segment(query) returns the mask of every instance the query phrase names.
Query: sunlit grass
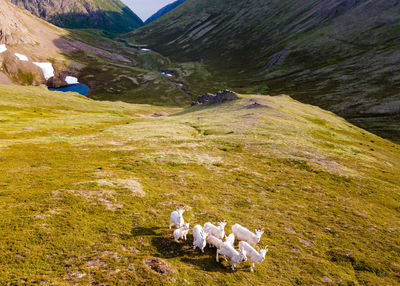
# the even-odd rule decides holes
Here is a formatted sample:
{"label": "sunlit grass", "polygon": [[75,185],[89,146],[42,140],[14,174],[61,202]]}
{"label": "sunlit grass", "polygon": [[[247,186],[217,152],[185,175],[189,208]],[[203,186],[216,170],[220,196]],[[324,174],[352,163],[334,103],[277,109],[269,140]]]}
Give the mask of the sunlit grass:
{"label": "sunlit grass", "polygon": [[[0,284],[36,283],[75,284],[107,283],[112,284],[159,283],[182,284],[254,284],[287,285],[291,284],[318,285],[331,278],[333,284],[366,285],[392,285],[399,282],[400,265],[399,250],[400,208],[399,185],[400,147],[371,134],[330,113],[312,106],[301,104],[288,97],[242,96],[240,100],[210,107],[194,107],[185,110],[123,103],[97,102],[77,95],[49,92],[42,88],[6,87],[0,86]],[[231,271],[227,262],[215,263],[215,250],[207,250],[205,254],[192,250],[190,243],[177,245],[173,242],[172,233],[168,228],[169,214],[177,206],[191,207],[184,217],[192,225],[223,220],[228,221],[227,232],[233,223],[240,223],[251,228],[266,228],[260,246],[270,245],[266,261],[256,266],[254,273],[250,273],[248,264],[241,264],[236,271]],[[145,262],[150,257],[160,258],[171,266],[172,272],[164,276],[152,270]],[[152,118],[153,113],[172,114],[168,116]],[[254,101],[263,106],[253,108]]]}

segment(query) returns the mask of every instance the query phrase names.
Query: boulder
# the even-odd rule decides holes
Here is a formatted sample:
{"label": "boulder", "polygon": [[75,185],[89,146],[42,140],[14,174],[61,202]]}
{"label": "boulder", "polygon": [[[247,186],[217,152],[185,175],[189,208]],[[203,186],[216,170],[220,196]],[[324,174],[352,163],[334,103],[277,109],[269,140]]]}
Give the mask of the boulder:
{"label": "boulder", "polygon": [[216,95],[210,94],[211,93],[207,93],[204,95],[199,97],[197,101],[192,104],[193,105],[203,104],[207,105],[223,103],[223,102],[238,99],[238,95],[234,92],[229,90],[225,90],[217,92]]}
{"label": "boulder", "polygon": [[68,84],[65,80],[65,76],[61,75],[55,75],[47,80],[46,85],[50,88],[57,88],[65,86],[69,85]]}

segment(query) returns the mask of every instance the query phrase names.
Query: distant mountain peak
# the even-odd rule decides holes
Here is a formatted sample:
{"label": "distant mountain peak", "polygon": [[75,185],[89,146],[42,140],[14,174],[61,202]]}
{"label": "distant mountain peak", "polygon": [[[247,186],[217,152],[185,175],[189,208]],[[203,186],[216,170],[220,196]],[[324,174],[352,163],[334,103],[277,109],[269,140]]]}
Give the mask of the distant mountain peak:
{"label": "distant mountain peak", "polygon": [[178,0],[165,6],[159,10],[145,21],[145,22],[143,23],[148,24],[156,20],[164,15],[168,13],[177,7],[185,2],[187,0]]}

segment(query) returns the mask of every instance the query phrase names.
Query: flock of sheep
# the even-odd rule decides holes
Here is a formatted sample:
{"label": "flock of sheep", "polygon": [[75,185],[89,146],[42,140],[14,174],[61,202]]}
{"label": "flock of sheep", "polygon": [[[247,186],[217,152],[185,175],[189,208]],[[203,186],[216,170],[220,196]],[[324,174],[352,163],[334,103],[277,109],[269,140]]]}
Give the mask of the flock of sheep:
{"label": "flock of sheep", "polygon": [[[217,250],[216,255],[216,261],[219,262],[219,255],[223,256],[226,261],[228,257],[232,263],[232,270],[234,270],[236,264],[249,259],[251,264],[250,268],[252,272],[255,264],[264,261],[268,248],[257,250],[253,247],[259,242],[264,231],[258,230],[254,233],[239,224],[232,225],[232,232],[229,236],[225,236],[225,222],[220,222],[217,227],[208,221],[204,226],[198,225],[194,226],[193,231],[193,249],[199,248],[203,253],[207,243],[208,242],[210,248],[214,246]],[[178,209],[171,213],[169,229],[171,226],[175,225],[177,229],[173,233],[175,242],[179,243],[180,238],[181,239],[187,240],[187,235],[189,232],[189,223],[185,223],[183,217],[184,209]],[[235,249],[234,245],[235,237],[239,240],[239,251]]]}

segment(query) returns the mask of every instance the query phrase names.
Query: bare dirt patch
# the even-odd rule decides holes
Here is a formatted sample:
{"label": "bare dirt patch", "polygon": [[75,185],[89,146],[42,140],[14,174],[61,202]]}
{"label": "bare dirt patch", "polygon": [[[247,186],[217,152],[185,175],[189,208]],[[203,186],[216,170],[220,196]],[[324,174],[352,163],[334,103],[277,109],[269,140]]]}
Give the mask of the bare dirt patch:
{"label": "bare dirt patch", "polygon": [[145,196],[145,192],[144,192],[140,183],[135,180],[131,178],[129,179],[102,179],[95,182],[101,187],[108,187],[114,189],[123,189],[131,191],[133,195],[142,197]]}
{"label": "bare dirt patch", "polygon": [[144,262],[145,266],[149,267],[151,270],[155,272],[163,275],[167,275],[176,271],[171,265],[161,259],[152,257],[152,258],[145,259]]}
{"label": "bare dirt patch", "polygon": [[[117,198],[117,190],[126,190],[130,192],[133,196],[137,196],[142,197],[146,195],[142,188],[141,184],[132,178],[126,179],[109,178],[105,178],[94,181],[81,182],[74,185],[80,186],[78,190],[60,190],[53,193],[54,198],[58,200],[64,199],[66,194],[71,194],[76,196],[81,197],[88,201],[92,204],[97,205],[103,205],[109,210],[117,210],[123,208],[123,203],[119,202]],[[88,189],[90,184],[94,183],[98,185],[98,189],[94,190]],[[95,173],[100,177],[104,175],[103,173]]]}
{"label": "bare dirt patch", "polygon": [[115,210],[123,208],[123,204],[118,202],[114,197],[114,191],[110,190],[60,190],[53,193],[55,199],[60,200],[64,199],[66,194],[70,194],[79,197],[83,198],[89,202],[94,205],[101,205],[105,206],[107,210]]}

